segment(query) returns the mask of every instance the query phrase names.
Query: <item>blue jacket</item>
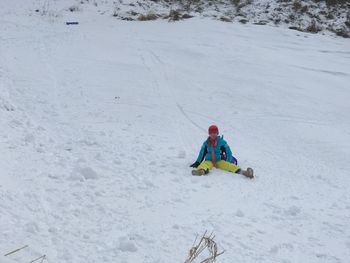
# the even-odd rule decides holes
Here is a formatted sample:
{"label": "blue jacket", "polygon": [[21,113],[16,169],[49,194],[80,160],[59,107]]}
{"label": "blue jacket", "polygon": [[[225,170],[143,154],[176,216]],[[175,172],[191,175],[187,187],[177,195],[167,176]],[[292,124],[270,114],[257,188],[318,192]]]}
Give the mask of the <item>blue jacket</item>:
{"label": "blue jacket", "polygon": [[[217,144],[214,150],[215,155],[216,159],[217,162],[221,160],[222,158],[222,152],[226,153],[226,160],[231,160],[232,158],[232,153],[230,148],[227,143],[223,138],[223,136],[218,136],[217,140]],[[200,163],[205,159],[206,160],[212,161],[212,157],[211,150],[212,152],[212,147],[208,141],[207,139],[203,144],[201,148],[200,152],[196,161]]]}

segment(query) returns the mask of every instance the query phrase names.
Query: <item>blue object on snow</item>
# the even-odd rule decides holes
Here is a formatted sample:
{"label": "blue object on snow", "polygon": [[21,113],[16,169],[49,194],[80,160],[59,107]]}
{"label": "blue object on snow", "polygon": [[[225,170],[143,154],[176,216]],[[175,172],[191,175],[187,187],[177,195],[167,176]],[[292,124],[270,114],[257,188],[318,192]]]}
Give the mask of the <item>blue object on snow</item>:
{"label": "blue object on snow", "polygon": [[66,25],[77,25],[80,23],[78,22],[66,22]]}

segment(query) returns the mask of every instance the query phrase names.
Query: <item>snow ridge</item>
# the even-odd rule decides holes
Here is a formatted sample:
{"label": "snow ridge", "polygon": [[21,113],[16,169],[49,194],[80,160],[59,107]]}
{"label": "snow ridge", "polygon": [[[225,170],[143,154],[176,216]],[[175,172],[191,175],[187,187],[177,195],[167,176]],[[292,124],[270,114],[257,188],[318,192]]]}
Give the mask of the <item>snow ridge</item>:
{"label": "snow ridge", "polygon": [[112,15],[117,18],[130,21],[135,20],[150,20],[163,19],[178,20],[191,18],[195,16],[204,17],[208,17],[227,22],[231,22],[250,23],[260,25],[268,25],[288,27],[291,29],[312,33],[327,32],[332,32],[343,37],[350,37],[350,1],[323,1],[307,0],[303,1],[297,0],[292,1],[276,0],[220,0],[208,1],[200,0],[196,1],[186,0],[171,1],[167,0],[155,0],[136,1],[132,0],[102,1],[96,0],[92,1],[86,0],[82,0],[67,9],[71,11],[78,11],[92,4],[100,14]]}

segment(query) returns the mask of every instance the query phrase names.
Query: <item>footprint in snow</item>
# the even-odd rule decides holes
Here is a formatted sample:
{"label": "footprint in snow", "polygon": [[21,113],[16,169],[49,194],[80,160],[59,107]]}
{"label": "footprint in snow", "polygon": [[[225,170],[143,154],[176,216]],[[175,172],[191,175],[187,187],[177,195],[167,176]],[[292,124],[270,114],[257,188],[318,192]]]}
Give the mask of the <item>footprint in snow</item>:
{"label": "footprint in snow", "polygon": [[179,225],[178,224],[174,224],[172,227],[172,228],[177,230],[180,229]]}
{"label": "footprint in snow", "polygon": [[240,217],[244,217],[245,216],[243,212],[239,209],[238,209],[235,214],[235,216]]}
{"label": "footprint in snow", "polygon": [[115,163],[113,164],[120,165],[123,163],[118,159],[115,159],[113,162]]}
{"label": "footprint in snow", "polygon": [[26,224],[25,227],[26,232],[33,234],[35,234],[39,232],[39,227],[37,223],[35,222],[30,222]]}
{"label": "footprint in snow", "polygon": [[68,180],[75,181],[81,181],[94,179],[98,179],[98,175],[97,172],[90,167],[80,167],[78,166],[74,168],[70,176],[69,178],[68,176]]}
{"label": "footprint in snow", "polygon": [[138,249],[134,242],[127,237],[121,237],[123,238],[119,238],[119,242],[118,249],[123,252],[131,252],[133,253],[138,251]]}
{"label": "footprint in snow", "polygon": [[102,153],[99,153],[95,154],[95,159],[99,161],[103,161],[104,159],[101,154]]}
{"label": "footprint in snow", "polygon": [[295,196],[290,196],[290,199],[295,200],[299,200],[299,197]]}
{"label": "footprint in snow", "polygon": [[290,207],[284,211],[284,214],[288,216],[298,216],[296,215],[300,214],[301,210],[300,208],[295,206],[292,206]]}
{"label": "footprint in snow", "polygon": [[272,254],[276,254],[277,253],[281,250],[286,250],[292,252],[294,250],[294,246],[292,244],[286,243],[283,243],[276,245],[271,248],[269,252]]}
{"label": "footprint in snow", "polygon": [[185,151],[182,151],[178,152],[177,158],[180,159],[185,159],[186,157],[186,152]]}
{"label": "footprint in snow", "polygon": [[[176,177],[170,180],[175,183],[179,183],[180,182],[180,178]],[[174,173],[174,172],[173,171],[173,173]]]}
{"label": "footprint in snow", "polygon": [[350,241],[349,241],[345,243],[346,247],[350,250]]}
{"label": "footprint in snow", "polygon": [[27,145],[35,141],[35,136],[32,134],[26,134],[24,138],[24,140],[26,144]]}

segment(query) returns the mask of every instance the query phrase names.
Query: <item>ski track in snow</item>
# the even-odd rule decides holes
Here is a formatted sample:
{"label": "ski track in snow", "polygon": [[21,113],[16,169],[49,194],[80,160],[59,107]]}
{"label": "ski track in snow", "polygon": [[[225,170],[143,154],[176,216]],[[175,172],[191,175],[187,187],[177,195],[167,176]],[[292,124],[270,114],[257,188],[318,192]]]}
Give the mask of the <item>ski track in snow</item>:
{"label": "ski track in snow", "polygon": [[[146,23],[116,21],[109,17],[101,17],[83,12],[75,15],[80,22],[79,27],[64,26],[65,17],[18,17],[8,12],[1,20],[0,59],[0,138],[2,157],[0,161],[0,252],[4,254],[27,243],[30,247],[5,259],[10,262],[26,262],[45,253],[49,262],[183,262],[195,236],[207,230],[215,232],[220,248],[227,251],[217,262],[346,262],[350,256],[350,199],[349,195],[350,117],[349,97],[350,69],[348,40],[302,33],[274,28],[221,23],[203,19],[195,19],[179,23],[154,22]],[[243,167],[254,166],[257,176],[254,181],[220,171],[213,171],[208,177],[192,178],[189,166],[195,159],[206,134],[206,126],[217,123]]]}

